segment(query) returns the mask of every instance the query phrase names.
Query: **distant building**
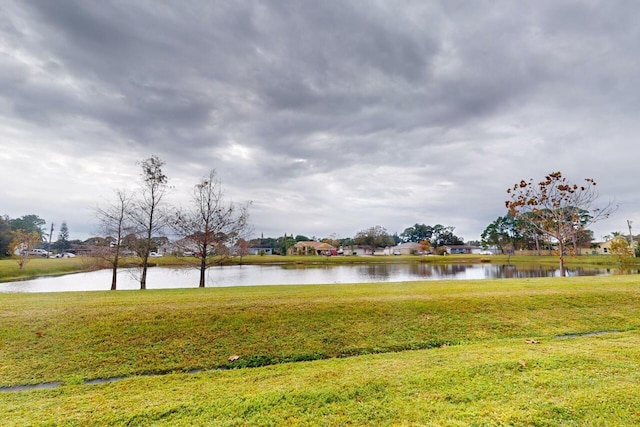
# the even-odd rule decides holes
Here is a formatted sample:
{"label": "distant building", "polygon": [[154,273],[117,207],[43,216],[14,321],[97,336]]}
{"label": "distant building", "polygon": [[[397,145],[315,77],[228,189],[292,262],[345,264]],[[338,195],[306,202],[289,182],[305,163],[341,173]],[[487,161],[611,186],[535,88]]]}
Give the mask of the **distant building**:
{"label": "distant building", "polygon": [[482,246],[460,245],[445,245],[444,247],[447,254],[453,255],[454,254],[482,254],[483,250]]}
{"label": "distant building", "polygon": [[[611,244],[614,239],[610,239],[602,242],[592,242],[589,248],[582,248],[587,253],[593,255],[611,255]],[[634,244],[633,250],[635,250],[637,246],[640,241],[640,235],[632,236]],[[627,241],[629,241],[629,235],[621,235],[620,237],[624,238]]]}
{"label": "distant building", "polygon": [[420,245],[420,243],[414,242],[407,242],[391,247],[385,248],[384,253],[386,255],[406,255],[421,254],[422,252]]}
{"label": "distant building", "polygon": [[291,255],[326,255],[326,256],[339,254],[337,248],[327,243],[322,242],[310,241],[301,241],[292,246],[288,250],[288,254]]}
{"label": "distant building", "polygon": [[249,255],[273,255],[273,248],[266,246],[255,246],[253,247],[249,247],[248,250]]}

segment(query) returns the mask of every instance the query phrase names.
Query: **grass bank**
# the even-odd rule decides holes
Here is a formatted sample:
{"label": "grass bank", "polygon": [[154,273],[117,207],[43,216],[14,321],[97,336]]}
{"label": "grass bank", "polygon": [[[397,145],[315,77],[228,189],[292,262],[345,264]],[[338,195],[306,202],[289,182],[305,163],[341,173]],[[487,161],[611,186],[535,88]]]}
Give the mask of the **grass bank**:
{"label": "grass bank", "polygon": [[[209,368],[263,365],[288,361],[320,359],[390,351],[436,347],[446,343],[461,344],[505,338],[550,337],[563,334],[636,330],[640,324],[640,289],[636,276],[551,279],[389,283],[350,285],[288,286],[37,294],[0,294],[0,386],[56,381],[71,382],[79,380]],[[227,360],[234,354],[241,357],[234,363]]]}
{"label": "grass bank", "polygon": [[[348,425],[471,425],[634,425],[640,422],[637,367],[640,362],[640,287],[636,276],[547,279],[391,283],[348,285],[298,286],[40,294],[0,294],[0,379],[2,386],[57,381],[66,385],[55,389],[2,393],[0,417],[8,425]],[[98,385],[82,384],[86,379],[128,376],[120,382]],[[185,370],[268,365],[272,366],[184,374]],[[135,376],[153,373],[171,373],[157,377]]]}
{"label": "grass bank", "polygon": [[0,415],[4,426],[42,425],[97,426],[197,425],[208,426],[346,426],[394,425],[457,426],[635,426],[640,424],[640,394],[636,393],[640,375],[637,368],[640,358],[640,335],[636,332],[567,339],[548,339],[532,346],[519,339],[503,339],[437,349],[280,365],[248,370],[212,371],[193,375],[173,374],[160,377],[137,377],[110,384],[94,385],[69,385],[57,389],[3,394],[0,400]]}
{"label": "grass bank", "polygon": [[4,259],[0,260],[0,282],[4,282],[29,279],[36,277],[61,275],[98,269],[104,267],[98,259],[83,257],[54,259],[33,257],[29,260],[23,269],[20,269],[17,260],[13,259]]}

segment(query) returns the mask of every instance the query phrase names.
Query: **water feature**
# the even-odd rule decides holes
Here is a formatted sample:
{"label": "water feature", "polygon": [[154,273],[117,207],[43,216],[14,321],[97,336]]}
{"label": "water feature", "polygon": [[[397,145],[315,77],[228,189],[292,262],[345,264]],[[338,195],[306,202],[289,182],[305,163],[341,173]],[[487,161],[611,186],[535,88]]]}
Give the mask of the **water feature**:
{"label": "water feature", "polygon": [[[435,265],[427,264],[362,264],[356,265],[308,266],[273,265],[267,266],[254,265],[213,267],[208,270],[206,287],[220,287],[262,285],[325,284],[379,282],[394,282],[428,280],[462,280],[508,278],[559,277],[559,271],[555,268],[543,266],[522,266],[487,264],[464,265],[458,264]],[[109,290],[111,280],[111,270],[101,270],[92,272],[72,274],[56,277],[45,277],[29,280],[0,283],[0,292],[47,292]],[[199,271],[194,268],[179,268],[155,267],[148,270],[147,289],[191,288],[197,287]],[[139,289],[138,269],[122,269],[119,274],[118,290]],[[567,270],[568,276],[591,276],[613,274],[610,269],[578,268]]]}

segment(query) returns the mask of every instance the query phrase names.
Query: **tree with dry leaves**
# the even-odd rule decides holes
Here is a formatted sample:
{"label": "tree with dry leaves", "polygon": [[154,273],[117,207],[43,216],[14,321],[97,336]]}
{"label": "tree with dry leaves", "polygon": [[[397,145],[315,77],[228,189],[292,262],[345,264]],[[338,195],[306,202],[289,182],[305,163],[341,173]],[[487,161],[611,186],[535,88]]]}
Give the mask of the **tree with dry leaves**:
{"label": "tree with dry leaves", "polygon": [[610,247],[611,254],[618,258],[619,263],[624,263],[626,259],[633,256],[633,250],[627,239],[624,236],[620,235],[615,237],[611,240]]}
{"label": "tree with dry leaves", "polygon": [[138,254],[142,259],[142,271],[140,279],[140,289],[146,289],[146,281],[149,257],[153,243],[152,239],[160,234],[167,224],[169,219],[168,210],[164,208],[164,197],[169,189],[167,176],[163,172],[164,161],[154,156],[139,162],[142,169],[140,191],[132,202],[128,216],[140,236],[138,248]]}
{"label": "tree with dry leaves", "polygon": [[228,255],[230,246],[234,245],[247,234],[250,228],[248,211],[249,203],[243,204],[236,204],[225,199],[222,184],[216,177],[216,170],[211,170],[208,176],[203,177],[194,188],[190,207],[178,212],[173,226],[178,235],[182,237],[182,241],[196,249],[196,255],[200,272],[199,287],[205,287],[206,270],[214,263],[215,255],[224,256]]}
{"label": "tree with dry leaves", "polygon": [[13,253],[18,255],[18,264],[21,271],[28,262],[31,254],[31,250],[35,248],[42,243],[40,235],[34,231],[16,230],[13,234],[13,240],[9,245]]}
{"label": "tree with dry leaves", "polygon": [[570,182],[558,171],[548,174],[542,181],[535,183],[532,179],[528,181],[522,180],[506,191],[511,198],[505,202],[510,214],[516,216],[527,223],[532,229],[536,230],[556,244],[559,257],[560,275],[566,276],[565,259],[570,244],[575,241],[578,233],[597,221],[608,217],[615,210],[611,202],[601,207],[594,206],[599,194],[596,189],[596,182],[590,178],[586,178],[582,184],[575,184]]}
{"label": "tree with dry leaves", "polygon": [[420,250],[423,255],[427,253],[431,248],[431,244],[429,240],[427,239],[423,239],[425,240],[421,240],[419,243]]}
{"label": "tree with dry leaves", "polygon": [[128,215],[131,209],[132,200],[130,195],[123,190],[118,190],[114,201],[107,205],[97,208],[96,212],[103,234],[113,239],[107,247],[100,248],[97,253],[109,263],[112,271],[111,290],[116,290],[117,286],[117,274],[126,236],[133,231]]}

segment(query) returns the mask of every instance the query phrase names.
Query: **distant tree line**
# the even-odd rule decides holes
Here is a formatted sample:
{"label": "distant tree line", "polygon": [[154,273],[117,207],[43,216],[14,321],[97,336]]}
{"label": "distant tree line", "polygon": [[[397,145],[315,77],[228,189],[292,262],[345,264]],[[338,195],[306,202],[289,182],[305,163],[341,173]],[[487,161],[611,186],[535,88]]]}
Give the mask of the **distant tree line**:
{"label": "distant tree line", "polygon": [[454,234],[455,227],[438,224],[433,226],[422,224],[417,224],[407,228],[399,235],[397,233],[391,234],[384,227],[377,225],[358,231],[353,237],[339,238],[334,234],[324,238],[310,237],[303,235],[286,235],[279,237],[264,237],[253,239],[248,242],[250,247],[270,248],[274,254],[286,255],[290,247],[301,241],[315,241],[328,243],[335,247],[341,247],[346,250],[359,246],[365,248],[365,252],[374,253],[377,248],[391,247],[403,243],[413,242],[420,243],[428,242],[428,248],[438,248],[448,245],[459,245],[464,244],[464,240]]}
{"label": "distant tree line", "polygon": [[32,250],[41,248],[47,251],[56,251],[60,253],[69,250],[72,244],[76,244],[80,242],[76,240],[70,240],[69,230],[66,221],[62,222],[56,241],[51,241],[53,230],[53,223],[48,235],[45,229],[46,221],[42,218],[35,214],[28,214],[17,218],[10,218],[8,215],[0,216],[0,258],[15,256],[21,257],[20,266],[24,267]]}

